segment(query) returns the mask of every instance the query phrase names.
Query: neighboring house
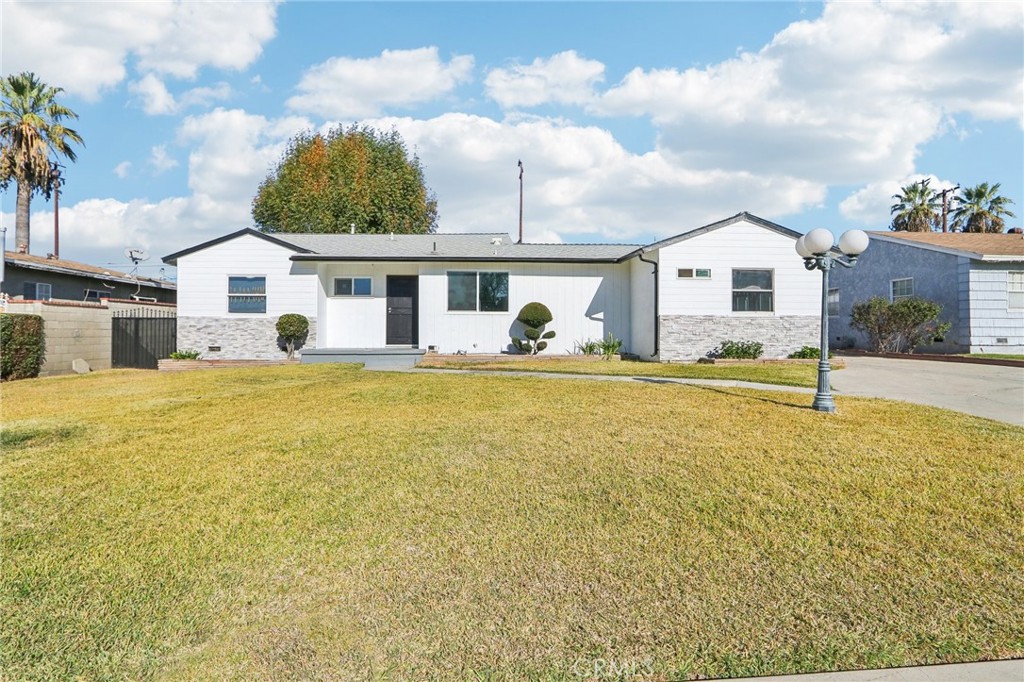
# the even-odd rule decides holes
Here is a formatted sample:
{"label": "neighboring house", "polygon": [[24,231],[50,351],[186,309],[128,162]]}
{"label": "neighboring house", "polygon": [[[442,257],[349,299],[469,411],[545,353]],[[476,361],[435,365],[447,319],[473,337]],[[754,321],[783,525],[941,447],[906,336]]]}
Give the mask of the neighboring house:
{"label": "neighboring house", "polygon": [[56,299],[74,301],[98,301],[103,298],[149,300],[157,302],[174,303],[176,296],[176,286],[173,282],[143,277],[136,278],[129,274],[73,261],[5,251],[0,290],[12,298],[20,298],[26,300],[44,300]]}
{"label": "neighboring house", "polygon": [[505,234],[368,235],[360,234],[270,234],[244,229],[164,257],[164,262],[178,267],[178,348],[196,348],[209,358],[280,358],[275,323],[280,314],[299,313],[311,319],[305,349],[340,349],[432,348],[444,353],[510,353],[510,338],[522,331],[515,317],[524,304],[536,300],[550,307],[554,319],[547,327],[557,333],[547,353],[571,352],[576,342],[612,335],[624,341],[623,350],[646,360],[668,361],[700,358],[724,340],[755,340],[764,343],[766,357],[779,357],[817,340],[820,309],[820,274],[806,271],[792,247],[801,234],[746,213],[646,246],[626,244],[516,244]]}
{"label": "neighboring house", "polygon": [[877,297],[894,300],[911,295],[938,302],[944,309],[939,319],[952,323],[942,342],[918,350],[961,353],[1024,353],[1024,237],[1018,234],[869,232],[870,244],[854,269],[835,268],[830,279],[830,335],[838,343],[866,347],[866,337],[850,328],[850,317],[853,304]]}

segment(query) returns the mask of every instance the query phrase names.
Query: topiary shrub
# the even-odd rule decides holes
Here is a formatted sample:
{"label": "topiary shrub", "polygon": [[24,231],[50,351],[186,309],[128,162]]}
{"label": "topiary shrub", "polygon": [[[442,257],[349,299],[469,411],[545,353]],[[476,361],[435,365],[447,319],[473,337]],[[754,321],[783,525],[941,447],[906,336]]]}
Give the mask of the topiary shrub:
{"label": "topiary shrub", "polygon": [[512,343],[515,348],[523,353],[534,355],[546,349],[548,345],[547,341],[557,336],[554,331],[542,331],[544,326],[554,319],[550,311],[545,305],[538,302],[532,302],[527,304],[522,308],[517,316],[517,320],[524,325],[524,338],[512,336]]}
{"label": "topiary shrub", "polygon": [[309,326],[309,321],[304,315],[291,313],[283,315],[279,318],[276,324],[276,330],[278,334],[284,341],[288,360],[294,357],[295,344],[304,340],[308,334]]}
{"label": "topiary shrub", "polygon": [[0,380],[12,380],[37,377],[45,358],[45,345],[44,322],[40,315],[0,313]]}

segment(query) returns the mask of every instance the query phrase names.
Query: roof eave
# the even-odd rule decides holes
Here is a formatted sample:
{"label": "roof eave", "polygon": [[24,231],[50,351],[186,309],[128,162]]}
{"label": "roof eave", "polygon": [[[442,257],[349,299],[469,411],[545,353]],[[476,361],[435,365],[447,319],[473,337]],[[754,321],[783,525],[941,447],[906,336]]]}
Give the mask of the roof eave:
{"label": "roof eave", "polygon": [[162,261],[166,264],[176,266],[179,258],[234,239],[241,236],[250,235],[300,253],[315,253],[310,250],[269,234],[261,232],[252,228],[244,228],[234,232],[182,250],[163,257]]}
{"label": "roof eave", "polygon": [[475,257],[444,255],[414,256],[334,256],[315,254],[297,254],[290,256],[290,260],[298,262],[456,262],[479,263],[493,262],[512,263],[600,263],[615,264],[623,262],[636,254],[631,253],[621,257],[597,258],[534,258],[494,256],[486,257]]}

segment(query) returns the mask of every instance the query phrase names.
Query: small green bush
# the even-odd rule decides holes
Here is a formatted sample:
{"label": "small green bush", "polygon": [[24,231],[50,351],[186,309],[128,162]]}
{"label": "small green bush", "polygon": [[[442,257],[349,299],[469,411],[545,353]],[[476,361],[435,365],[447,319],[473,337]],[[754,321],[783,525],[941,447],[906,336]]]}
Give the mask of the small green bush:
{"label": "small green bush", "polygon": [[289,313],[281,316],[276,323],[276,330],[279,336],[283,338],[287,352],[288,360],[294,357],[295,344],[305,339],[309,329],[309,322],[307,318],[300,314]]}
{"label": "small green bush", "polygon": [[36,315],[1,313],[0,318],[0,380],[13,380],[37,377],[45,358],[45,343],[44,322],[41,316]]}
{"label": "small green bush", "polygon": [[[800,349],[788,355],[788,359],[820,359],[820,348],[813,346],[809,346],[805,345]],[[833,357],[833,353],[830,348],[828,355],[830,359]]]}
{"label": "small green bush", "polygon": [[575,342],[573,352],[576,354],[589,355],[601,355],[601,342],[596,340],[588,339],[581,342]]}
{"label": "small green bush", "polygon": [[554,338],[556,334],[552,329],[543,333],[542,328],[553,319],[551,312],[545,305],[537,302],[532,302],[527,304],[522,308],[517,316],[517,320],[524,325],[524,338],[512,336],[512,345],[518,350],[523,353],[534,355],[548,348],[547,340]]}
{"label": "small green bush", "polygon": [[615,338],[613,334],[609,332],[606,338],[599,343],[600,352],[604,360],[610,360],[614,355],[618,354],[623,344],[623,340]]}
{"label": "small green bush", "polygon": [[707,354],[708,358],[725,359],[758,359],[763,353],[763,343],[752,341],[738,341],[726,340]]}
{"label": "small green bush", "polygon": [[169,355],[170,359],[179,360],[192,360],[201,359],[201,355],[200,351],[193,349],[182,349],[174,351]]}

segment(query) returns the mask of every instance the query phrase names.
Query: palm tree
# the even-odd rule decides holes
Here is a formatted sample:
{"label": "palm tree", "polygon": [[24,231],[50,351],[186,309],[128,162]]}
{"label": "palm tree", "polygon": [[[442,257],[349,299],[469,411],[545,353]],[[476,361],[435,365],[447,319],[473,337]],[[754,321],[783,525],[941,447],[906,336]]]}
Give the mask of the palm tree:
{"label": "palm tree", "polygon": [[51,154],[74,161],[76,157],[70,143],[84,144],[76,131],[63,126],[62,119],[78,119],[77,113],[58,103],[55,99],[64,89],[49,86],[38,80],[34,73],[24,72],[0,79],[0,188],[6,189],[13,178],[17,185],[16,222],[16,248],[28,250],[30,235],[29,212],[32,193],[39,192],[49,199],[55,182],[51,179]]}
{"label": "palm tree", "polygon": [[939,215],[940,205],[937,192],[929,188],[930,179],[924,179],[901,188],[901,193],[895,194],[892,198],[897,201],[891,206],[892,221],[891,230],[898,231],[929,232],[934,226]]}
{"label": "palm tree", "polygon": [[1015,202],[998,194],[1001,184],[997,183],[990,187],[987,183],[982,183],[975,187],[962,189],[961,194],[957,197],[958,205],[953,214],[953,229],[965,232],[990,232],[999,233],[1004,231],[1004,222],[1003,217],[1015,217],[1015,214],[1008,210],[1007,206]]}

